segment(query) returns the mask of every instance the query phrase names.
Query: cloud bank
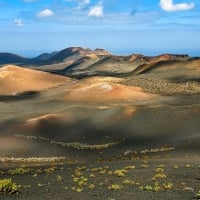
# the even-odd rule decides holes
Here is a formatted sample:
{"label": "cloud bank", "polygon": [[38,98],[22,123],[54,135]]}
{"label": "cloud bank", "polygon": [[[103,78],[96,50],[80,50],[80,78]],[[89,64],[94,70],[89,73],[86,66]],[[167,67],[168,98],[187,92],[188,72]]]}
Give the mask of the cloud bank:
{"label": "cloud bank", "polygon": [[160,6],[162,10],[169,12],[180,11],[189,10],[193,9],[195,5],[193,4],[195,3],[184,3],[174,4],[173,0],[160,0]]}

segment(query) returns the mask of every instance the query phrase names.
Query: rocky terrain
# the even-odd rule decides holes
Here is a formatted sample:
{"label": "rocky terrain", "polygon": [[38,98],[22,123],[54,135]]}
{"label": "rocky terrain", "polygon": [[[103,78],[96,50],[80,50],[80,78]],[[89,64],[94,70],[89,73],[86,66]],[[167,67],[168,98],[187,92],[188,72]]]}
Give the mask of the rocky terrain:
{"label": "rocky terrain", "polygon": [[93,50],[77,47],[73,47],[51,53],[45,53],[31,59],[8,53],[0,53],[0,193],[0,199],[106,199],[111,200],[116,199],[181,199],[200,199],[199,177],[200,121],[200,58],[192,58],[186,55],[177,55],[167,54],[150,57],[138,54],[134,54],[127,56],[116,56],[102,49]]}

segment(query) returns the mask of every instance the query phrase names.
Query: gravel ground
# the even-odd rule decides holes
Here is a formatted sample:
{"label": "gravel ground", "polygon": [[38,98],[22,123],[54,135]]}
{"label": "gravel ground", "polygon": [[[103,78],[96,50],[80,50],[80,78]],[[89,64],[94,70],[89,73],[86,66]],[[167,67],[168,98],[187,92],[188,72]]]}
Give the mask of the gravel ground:
{"label": "gravel ground", "polygon": [[[158,150],[154,153],[145,151],[148,153],[134,152],[126,152],[126,155],[122,155],[117,157],[112,157],[106,158],[106,154],[101,156],[105,158],[99,161],[95,156],[93,161],[88,162],[87,159],[83,162],[74,164],[64,160],[62,164],[54,162],[45,165],[35,163],[31,166],[26,166],[26,163],[22,163],[10,168],[9,165],[1,168],[0,179],[9,178],[20,186],[19,190],[19,194],[15,194],[9,195],[1,194],[0,199],[12,200],[16,199],[23,200],[28,199],[32,200],[53,199],[72,199],[76,200],[99,199],[114,200],[136,199],[141,200],[145,199],[180,200],[191,200],[196,198],[196,194],[199,190],[200,177],[199,173],[200,169],[200,159],[198,152],[167,151],[162,152]],[[17,169],[22,168],[21,172],[17,171]]]}

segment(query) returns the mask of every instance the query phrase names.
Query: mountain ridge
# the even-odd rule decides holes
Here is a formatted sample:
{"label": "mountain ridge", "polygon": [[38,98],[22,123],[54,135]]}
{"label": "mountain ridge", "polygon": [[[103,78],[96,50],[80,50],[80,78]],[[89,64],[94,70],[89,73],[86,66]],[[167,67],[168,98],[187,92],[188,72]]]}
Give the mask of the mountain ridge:
{"label": "mountain ridge", "polygon": [[153,73],[163,69],[170,71],[172,69],[180,70],[182,65],[189,69],[190,67],[189,65],[196,67],[200,61],[200,57],[191,57],[185,54],[170,54],[168,53],[155,56],[147,56],[140,54],[131,54],[127,56],[115,55],[103,49],[96,49],[92,50],[88,48],[78,47],[69,47],[56,52],[48,53],[44,53],[37,56],[31,59],[22,57],[18,55],[9,53],[0,53],[0,65],[12,64],[35,69],[42,71],[48,72],[71,77],[74,78],[81,78],[93,76],[106,76],[123,77],[139,75],[145,73]]}
{"label": "mountain ridge", "polygon": [[37,64],[37,61],[46,61],[43,63],[41,62],[42,65],[50,63],[51,64],[56,62],[57,63],[62,62],[67,58],[69,57],[78,55],[91,57],[95,55],[100,56],[112,56],[123,59],[124,58],[131,59],[128,61],[132,61],[138,59],[147,60],[153,59],[156,57],[164,57],[167,59],[172,59],[177,57],[181,58],[189,58],[189,56],[185,54],[171,54],[167,53],[154,56],[146,56],[142,54],[133,54],[135,53],[125,56],[119,55],[115,55],[103,49],[99,48],[92,50],[88,48],[78,47],[69,47],[58,51],[54,51],[50,53],[45,52],[40,54],[35,57],[32,58],[24,57],[20,55],[8,52],[0,52],[0,63],[1,65],[6,64],[16,64],[20,63],[23,64],[27,64],[31,63],[33,64]]}

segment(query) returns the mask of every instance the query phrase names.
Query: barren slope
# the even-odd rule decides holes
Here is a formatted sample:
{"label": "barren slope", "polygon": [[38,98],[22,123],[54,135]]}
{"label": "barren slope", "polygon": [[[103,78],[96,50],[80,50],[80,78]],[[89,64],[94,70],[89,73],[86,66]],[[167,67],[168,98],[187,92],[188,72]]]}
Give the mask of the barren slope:
{"label": "barren slope", "polygon": [[64,95],[64,99],[68,100],[90,102],[100,102],[119,101],[121,100],[130,101],[149,100],[158,97],[158,95],[154,95],[143,92],[141,88],[139,87],[128,86],[118,83],[121,79],[116,78],[106,77],[98,78],[100,77],[94,77],[96,78],[91,78],[79,81],[79,82],[68,87],[66,91],[66,95]]}
{"label": "barren slope", "polygon": [[18,93],[22,93],[28,91],[39,91],[58,86],[59,85],[67,83],[71,81],[71,79],[69,78],[55,75],[44,72],[36,71],[31,69],[23,68],[11,65],[10,65],[0,68],[0,95],[10,95]]}

